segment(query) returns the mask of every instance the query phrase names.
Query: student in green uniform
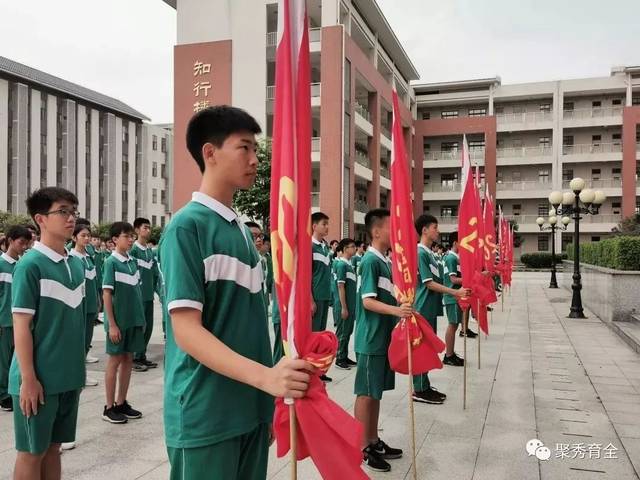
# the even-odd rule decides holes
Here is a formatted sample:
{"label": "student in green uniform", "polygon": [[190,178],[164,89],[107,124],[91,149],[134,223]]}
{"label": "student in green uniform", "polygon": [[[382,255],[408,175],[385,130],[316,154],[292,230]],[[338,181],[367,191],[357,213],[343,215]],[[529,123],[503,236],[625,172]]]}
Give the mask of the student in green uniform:
{"label": "student in green uniform", "polygon": [[[457,298],[449,294],[443,295],[443,303],[446,314],[448,320],[448,324],[445,336],[446,351],[443,360],[444,365],[460,366],[464,366],[464,360],[456,354],[454,350],[455,342],[455,334],[458,327],[462,322],[463,318],[463,313],[457,302]],[[462,285],[462,279],[460,273],[458,251],[458,232],[453,232],[449,235],[450,249],[444,259],[444,286],[454,289],[461,289]]]}
{"label": "student in green uniform", "polygon": [[336,249],[337,260],[333,262],[334,278],[335,285],[333,303],[333,313],[339,345],[336,357],[336,367],[343,369],[349,369],[357,363],[348,358],[348,348],[351,335],[354,327],[356,303],[356,275],[351,260],[356,250],[355,241],[346,238],[340,241]]}
{"label": "student in green uniform", "polygon": [[356,241],[356,252],[352,258],[351,261],[353,267],[357,275],[358,270],[358,266],[366,250],[366,243],[362,241]]}
{"label": "student in green uniform", "polygon": [[78,201],[74,194],[62,188],[46,187],[33,192],[26,201],[28,212],[41,232],[40,241],[24,254],[14,269],[12,283],[12,306],[15,346],[15,352],[10,369],[9,392],[13,396],[15,441],[17,453],[14,475],[15,479],[61,478],[60,448],[62,443],[75,441],[78,406],[80,392],[85,383],[85,316],[83,299],[84,295],[85,275],[82,261],[69,255],[64,246],[73,233],[78,213],[76,209]]}
{"label": "student in green uniform", "polygon": [[330,262],[333,262],[334,259],[337,258],[337,249],[339,242],[339,241],[334,239],[329,242],[329,246],[330,250],[329,254]]}
{"label": "student in green uniform", "polygon": [[275,287],[273,290],[273,299],[271,315],[274,332],[273,359],[273,365],[277,364],[284,355],[284,351],[283,347],[281,329],[281,318],[279,308],[277,301],[277,295]]}
{"label": "student in green uniform", "polygon": [[[331,251],[325,240],[329,230],[329,217],[325,214],[321,212],[316,212],[311,215],[312,231],[312,256],[313,260],[312,265],[312,309],[313,313],[312,326],[312,331],[326,331],[328,312],[331,301]],[[325,382],[330,382],[333,380],[326,375],[321,375],[321,380]]]}
{"label": "student in green uniform", "polygon": [[254,245],[259,255],[261,268],[262,268],[263,279],[262,286],[262,290],[265,302],[265,308],[268,314],[269,299],[268,282],[268,266],[267,259],[263,254],[263,246],[264,236],[262,232],[262,227],[254,221],[249,221],[244,224],[249,230],[253,239]]}
{"label": "student in green uniform", "polygon": [[[107,337],[106,342],[106,352],[109,356],[105,372],[105,382],[106,402],[102,417],[105,421],[116,424],[126,423],[130,419],[142,418],[142,413],[132,408],[127,399],[133,363],[133,353],[143,351],[145,321],[139,268],[137,260],[128,254],[133,244],[135,236],[133,225],[125,222],[114,222],[110,229],[110,234],[116,248],[104,263],[103,274],[103,296]],[[118,387],[116,396],[116,383]]]}
{"label": "student in green uniform", "polygon": [[408,303],[398,306],[393,293],[393,285],[391,275],[391,266],[382,252],[386,252],[390,245],[390,226],[389,211],[385,209],[373,209],[365,215],[365,226],[372,243],[360,263],[360,275],[358,279],[355,337],[355,349],[357,357],[357,369],[354,388],[354,392],[357,396],[354,409],[356,419],[360,421],[364,428],[363,446],[364,464],[371,469],[378,471],[388,471],[392,468],[385,459],[394,459],[402,457],[402,450],[390,447],[378,437],[378,424],[380,405],[383,391],[395,389],[395,376],[389,365],[387,354],[392,332],[399,318],[407,317],[413,313],[413,306]]}
{"label": "student in green uniform", "polygon": [[9,412],[13,410],[13,402],[8,390],[9,371],[14,349],[13,322],[11,308],[11,288],[14,268],[18,259],[22,256],[29,246],[32,240],[32,232],[23,226],[11,226],[6,233],[7,250],[0,257],[0,409]]}
{"label": "student in green uniform", "polygon": [[256,121],[243,110],[228,106],[217,106],[202,110],[193,116],[187,127],[187,147],[202,173],[199,191],[193,194],[192,201],[176,213],[166,228],[161,241],[159,258],[166,284],[166,302],[172,319],[167,326],[164,402],[164,426],[172,480],[194,479],[231,480],[262,480],[266,478],[268,453],[274,404],[273,397],[301,398],[305,395],[313,366],[304,360],[284,358],[273,368],[262,285],[262,268],[249,231],[231,207],[236,190],[249,188],[255,181],[258,163],[255,135],[261,131]]}
{"label": "student in green uniform", "polygon": [[[432,248],[433,243],[439,239],[438,221],[433,215],[423,214],[415,220],[416,231],[419,236],[418,251],[418,269],[415,308],[430,324],[437,335],[437,320],[442,304],[442,294],[449,294],[458,299],[471,293],[468,289],[456,289],[444,287],[439,268],[437,257]],[[442,404],[446,398],[445,394],[438,391],[431,386],[428,373],[413,376],[413,385],[414,389],[413,401],[432,404]]]}
{"label": "student in green uniform", "polygon": [[[73,256],[77,257],[82,263],[85,271],[85,300],[84,298],[86,320],[85,343],[85,348],[88,356],[91,345],[96,319],[100,310],[101,302],[99,284],[99,280],[97,274],[97,270],[93,261],[86,249],[89,244],[91,236],[90,227],[85,224],[76,224],[73,237],[74,247],[69,253]],[[99,381],[87,376],[85,382],[85,386],[97,386]]]}
{"label": "student in green uniform", "polygon": [[137,239],[129,252],[130,256],[136,259],[141,282],[142,296],[144,307],[144,344],[142,350],[134,353],[134,371],[145,371],[150,368],[156,368],[158,364],[148,359],[146,355],[148,346],[153,330],[154,298],[157,270],[153,252],[148,244],[151,233],[151,228],[150,221],[146,218],[140,217],[135,219],[133,225]]}

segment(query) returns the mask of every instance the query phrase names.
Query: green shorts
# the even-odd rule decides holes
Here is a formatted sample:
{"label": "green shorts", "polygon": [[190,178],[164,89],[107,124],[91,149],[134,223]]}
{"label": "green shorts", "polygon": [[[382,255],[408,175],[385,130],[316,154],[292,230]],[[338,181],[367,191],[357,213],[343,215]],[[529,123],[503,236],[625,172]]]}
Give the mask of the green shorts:
{"label": "green shorts", "polygon": [[387,355],[378,355],[356,354],[357,360],[357,368],[354,387],[354,393],[358,396],[366,396],[377,400],[381,400],[383,391],[395,389],[395,373],[391,370]]}
{"label": "green shorts", "polygon": [[177,448],[167,447],[169,460],[171,467],[170,480],[262,480],[266,479],[269,447],[269,424],[261,424],[253,430],[245,434],[207,446],[192,448]]}
{"label": "green shorts", "polygon": [[456,302],[456,304],[450,304],[444,305],[448,322],[449,324],[454,325],[462,324],[463,314],[461,309]]}
{"label": "green shorts", "polygon": [[19,396],[13,395],[15,444],[17,450],[21,452],[27,452],[34,455],[39,455],[46,452],[51,444],[65,443],[75,441],[76,428],[80,391],[77,390],[44,396],[44,405],[39,405],[37,414],[28,418],[23,415],[19,402]]}
{"label": "green shorts", "polygon": [[117,355],[125,353],[133,353],[142,351],[144,348],[144,327],[140,326],[138,327],[132,327],[125,330],[121,330],[121,335],[122,337],[119,343],[115,344],[111,341],[108,333],[108,329],[107,327],[106,348],[106,353],[109,355]]}

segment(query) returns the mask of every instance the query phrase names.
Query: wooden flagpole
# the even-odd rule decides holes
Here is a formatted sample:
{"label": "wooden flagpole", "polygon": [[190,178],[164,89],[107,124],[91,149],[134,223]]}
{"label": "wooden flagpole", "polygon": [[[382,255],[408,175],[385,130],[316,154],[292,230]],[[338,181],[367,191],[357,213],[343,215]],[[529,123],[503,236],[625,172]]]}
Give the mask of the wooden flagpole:
{"label": "wooden flagpole", "polygon": [[290,444],[291,466],[291,480],[297,480],[297,422],[295,408],[293,402],[289,405],[290,423]]}
{"label": "wooden flagpole", "polygon": [[463,379],[463,410],[466,410],[467,383],[467,365],[468,361],[467,354],[467,333],[466,326],[468,319],[469,309],[465,309],[463,312],[463,326],[462,324],[464,339],[463,343],[464,345],[464,356]]}
{"label": "wooden flagpole", "polygon": [[411,436],[412,456],[412,465],[413,479],[417,480],[416,451],[415,424],[415,420],[413,400],[413,379],[412,356],[412,351],[410,339],[408,322],[411,320],[408,318],[404,318],[405,323],[407,343],[408,365],[408,374],[409,378],[408,385],[409,393],[408,397],[410,417]]}
{"label": "wooden flagpole", "polygon": [[[482,333],[480,328],[479,319],[478,320],[478,337],[477,335],[478,342],[478,346],[477,344],[478,350],[478,369],[482,368],[481,367],[481,339]],[[477,301],[478,309],[478,316],[480,316],[480,311],[481,305],[479,300]]]}

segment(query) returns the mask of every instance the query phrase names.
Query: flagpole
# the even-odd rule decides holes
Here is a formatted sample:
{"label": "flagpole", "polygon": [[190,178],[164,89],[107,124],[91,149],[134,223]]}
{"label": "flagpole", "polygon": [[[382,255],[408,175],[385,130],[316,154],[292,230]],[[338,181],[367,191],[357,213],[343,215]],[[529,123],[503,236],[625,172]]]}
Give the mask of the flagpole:
{"label": "flagpole", "polygon": [[[482,368],[481,367],[481,345],[480,341],[482,334],[482,333],[479,327],[480,326],[479,322],[479,318],[478,320],[478,369]],[[478,310],[478,315],[480,318],[480,311],[481,305],[479,300],[477,300]]]}
{"label": "flagpole", "polygon": [[463,325],[462,325],[464,337],[463,346],[464,344],[464,356],[463,379],[463,410],[466,410],[467,382],[467,366],[468,362],[467,353],[467,331],[466,326],[468,319],[468,315],[469,309],[465,309],[463,312]]}
{"label": "flagpole", "polygon": [[291,467],[291,480],[297,480],[297,421],[296,416],[295,407],[292,402],[289,407],[290,423],[290,445]]}
{"label": "flagpole", "polygon": [[412,463],[413,479],[417,480],[416,451],[415,424],[415,420],[413,400],[413,385],[412,350],[410,341],[409,328],[408,322],[411,321],[407,318],[404,318],[406,331],[408,362],[409,393],[408,397],[410,417],[411,436],[412,456]]}

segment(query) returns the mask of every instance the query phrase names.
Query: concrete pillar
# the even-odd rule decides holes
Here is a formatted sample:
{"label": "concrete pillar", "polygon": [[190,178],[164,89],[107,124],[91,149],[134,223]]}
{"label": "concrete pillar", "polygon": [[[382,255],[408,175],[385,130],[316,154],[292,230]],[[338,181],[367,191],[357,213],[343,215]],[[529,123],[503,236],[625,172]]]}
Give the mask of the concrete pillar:
{"label": "concrete pillar", "polygon": [[100,135],[99,137],[100,119],[99,113],[96,109],[91,109],[90,114],[90,136],[90,182],[90,211],[88,215],[92,223],[99,223],[101,219],[100,190],[99,163]]}
{"label": "concrete pillar", "polygon": [[41,182],[41,163],[42,159],[41,144],[41,92],[31,88],[30,103],[30,161],[31,165],[30,170],[30,191],[32,192],[40,188]]}
{"label": "concrete pillar", "polygon": [[87,165],[86,142],[86,111],[84,105],[78,105],[76,117],[77,121],[76,150],[77,155],[76,172],[76,194],[78,198],[78,209],[81,215],[86,218],[88,216],[87,199]]}
{"label": "concrete pillar", "polygon": [[114,213],[113,220],[123,220],[123,204],[122,200],[123,182],[122,154],[123,152],[123,123],[121,117],[115,117],[115,139],[114,174],[115,181],[114,190]]}
{"label": "concrete pillar", "polygon": [[340,7],[340,0],[323,0],[321,3],[321,21],[322,27],[329,26],[333,26],[339,23]]}
{"label": "concrete pillar", "polygon": [[8,81],[0,78],[0,210],[6,211],[8,208],[8,153],[8,90],[9,86]]}
{"label": "concrete pillar", "polygon": [[62,171],[62,182],[61,186],[73,192],[77,192],[76,177],[76,164],[77,160],[76,155],[76,103],[72,100],[65,99],[62,105],[64,113],[64,117],[62,125],[62,157],[61,161]]}
{"label": "concrete pillar", "polygon": [[[121,189],[117,190],[116,185],[118,178],[116,174],[116,146],[118,139],[116,135],[116,118],[114,114],[110,113],[104,114],[103,137],[103,153],[102,157],[103,169],[103,201],[101,221],[114,221],[119,220],[117,213],[116,195],[118,191],[121,194]],[[121,205],[121,200],[117,205]],[[120,137],[120,146],[121,144],[121,135]]]}
{"label": "concrete pillar", "polygon": [[11,167],[11,174],[9,179],[11,212],[15,213],[24,214],[27,212],[25,201],[28,195],[29,187],[28,169],[29,159],[27,154],[29,138],[27,134],[28,128],[28,118],[29,88],[26,84],[17,83],[12,98],[12,129],[10,141],[11,143],[11,157],[9,160]]}
{"label": "concrete pillar", "polygon": [[128,186],[128,206],[127,206],[129,221],[133,222],[137,215],[136,208],[136,168],[137,164],[135,138],[136,140],[136,124],[130,120],[127,127],[129,140],[127,153],[129,166],[128,177],[125,181],[127,182]]}
{"label": "concrete pillar", "polygon": [[47,150],[46,183],[47,186],[57,186],[57,120],[57,98],[49,93],[47,96],[47,136],[46,141],[47,145],[46,152]]}

